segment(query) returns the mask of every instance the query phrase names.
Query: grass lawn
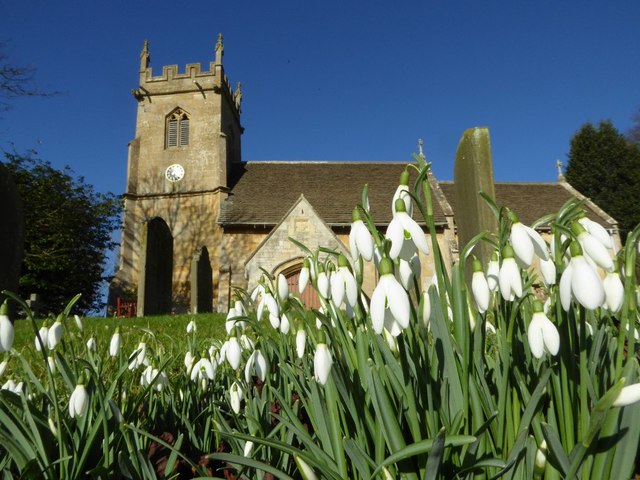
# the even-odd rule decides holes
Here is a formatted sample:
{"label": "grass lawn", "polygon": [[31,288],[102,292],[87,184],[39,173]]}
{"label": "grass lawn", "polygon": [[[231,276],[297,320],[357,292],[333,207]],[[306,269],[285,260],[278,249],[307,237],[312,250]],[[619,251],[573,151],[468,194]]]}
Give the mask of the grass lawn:
{"label": "grass lawn", "polygon": [[[187,324],[194,319],[197,325],[196,348],[199,350],[208,348],[213,340],[223,340],[226,333],[224,326],[226,316],[222,314],[210,313],[194,315],[189,314],[141,317],[137,318],[113,318],[95,317],[83,318],[83,331],[80,332],[73,317],[67,318],[63,339],[68,345],[72,345],[77,349],[84,348],[88,339],[94,336],[98,352],[108,352],[110,339],[118,325],[122,338],[122,351],[127,355],[134,351],[140,341],[145,341],[149,348],[171,356],[184,357],[189,345],[189,340],[194,338],[186,332]],[[28,320],[20,319],[15,322],[15,336],[13,349],[29,361],[42,362],[41,354],[35,350],[35,336],[32,325]],[[44,320],[37,320],[38,329],[43,324]]]}

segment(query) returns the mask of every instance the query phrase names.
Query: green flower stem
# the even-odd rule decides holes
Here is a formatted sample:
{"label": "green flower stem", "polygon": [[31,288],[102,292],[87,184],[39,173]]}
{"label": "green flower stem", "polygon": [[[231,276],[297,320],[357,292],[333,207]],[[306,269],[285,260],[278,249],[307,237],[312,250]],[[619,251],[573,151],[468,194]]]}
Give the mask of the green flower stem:
{"label": "green flower stem", "polygon": [[589,420],[588,395],[587,384],[589,377],[587,362],[587,345],[586,332],[587,328],[586,323],[586,312],[584,307],[580,306],[579,311],[580,326],[579,337],[579,359],[580,377],[581,381],[578,383],[580,403],[580,421],[579,438],[583,438],[588,428]]}

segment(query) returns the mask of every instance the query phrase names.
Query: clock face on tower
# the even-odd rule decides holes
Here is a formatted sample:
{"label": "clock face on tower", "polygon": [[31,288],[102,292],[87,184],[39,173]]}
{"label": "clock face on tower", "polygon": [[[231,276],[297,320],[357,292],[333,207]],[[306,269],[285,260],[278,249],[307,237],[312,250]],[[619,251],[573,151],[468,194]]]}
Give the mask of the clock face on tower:
{"label": "clock face on tower", "polygon": [[184,176],[185,171],[183,167],[179,164],[175,164],[168,166],[165,172],[166,179],[172,182],[176,182],[181,180]]}

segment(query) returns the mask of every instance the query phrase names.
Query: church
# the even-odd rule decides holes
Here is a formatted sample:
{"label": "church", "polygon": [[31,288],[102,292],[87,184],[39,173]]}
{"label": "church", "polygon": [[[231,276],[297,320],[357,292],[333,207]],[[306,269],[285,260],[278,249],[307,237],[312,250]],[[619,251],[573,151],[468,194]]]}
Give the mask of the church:
{"label": "church", "polygon": [[[353,207],[361,202],[363,187],[367,184],[370,210],[378,228],[385,229],[391,219],[391,200],[406,164],[395,162],[275,162],[243,161],[241,153],[241,117],[242,95],[240,83],[233,89],[223,66],[224,45],[219,34],[213,61],[205,69],[199,64],[188,64],[182,72],[176,65],[164,66],[160,74],[155,75],[150,65],[149,44],[145,41],[140,57],[139,86],[132,91],[137,107],[135,138],[129,143],[124,215],[119,268],[110,286],[109,306],[112,313],[120,302],[129,305],[128,313],[140,316],[184,312],[227,312],[234,286],[253,289],[263,270],[275,275],[282,274],[288,278],[292,290],[297,291],[297,276],[303,264],[303,252],[289,238],[294,238],[312,250],[322,246],[342,252],[350,259],[348,237]],[[585,199],[566,182],[560,173],[556,183],[494,183],[497,204],[510,206],[526,225],[544,215],[556,211],[570,198]],[[454,183],[439,181],[429,173],[439,245],[445,261],[450,265],[457,259],[458,247],[456,232]],[[586,198],[587,215],[605,227],[620,246],[616,221]],[[363,290],[372,292],[376,279],[375,267],[365,263]],[[432,276],[432,259],[426,255],[421,259],[423,280]]]}

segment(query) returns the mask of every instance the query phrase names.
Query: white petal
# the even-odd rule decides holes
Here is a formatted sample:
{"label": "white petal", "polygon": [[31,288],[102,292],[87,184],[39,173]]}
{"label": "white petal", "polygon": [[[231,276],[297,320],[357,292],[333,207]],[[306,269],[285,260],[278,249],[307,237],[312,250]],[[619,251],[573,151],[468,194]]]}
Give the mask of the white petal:
{"label": "white petal", "polygon": [[395,259],[398,257],[403,245],[404,239],[404,229],[402,224],[397,215],[391,221],[386,231],[386,238],[391,241],[391,247],[389,253],[390,259]]}
{"label": "white petal", "polygon": [[427,240],[424,232],[420,226],[408,215],[401,212],[398,215],[401,222],[405,230],[408,231],[411,236],[412,241],[419,250],[425,254],[429,254],[429,249]]}
{"label": "white petal", "polygon": [[619,311],[622,307],[624,300],[624,287],[618,273],[616,272],[608,272],[603,281],[603,285],[605,292],[606,303],[607,309],[614,313]]}
{"label": "white petal", "polygon": [[544,351],[544,341],[542,327],[540,319],[534,314],[527,331],[527,336],[530,350],[533,356],[539,359],[543,357]]}
{"label": "white petal", "polygon": [[381,334],[384,326],[384,317],[386,298],[386,291],[383,284],[379,281],[372,295],[370,305],[370,312],[372,324],[375,333]]}
{"label": "white petal", "polygon": [[589,256],[597,265],[607,271],[612,271],[614,267],[612,259],[606,247],[598,240],[594,236],[584,232],[578,236],[579,242],[583,249],[585,254]]}
{"label": "white petal", "polygon": [[606,248],[613,249],[613,243],[611,237],[607,231],[603,226],[596,222],[586,217],[583,217],[577,221],[592,235],[597,238],[599,242],[603,244]]}
{"label": "white petal", "polygon": [[0,352],[9,352],[12,347],[14,339],[14,327],[10,320],[8,316],[3,314],[4,315],[0,315]]}
{"label": "white petal", "polygon": [[545,260],[549,260],[549,251],[546,243],[537,231],[526,225],[523,225],[524,228],[532,242],[534,249],[535,253],[540,259]]}
{"label": "white petal", "polygon": [[572,291],[571,288],[571,280],[573,272],[573,268],[571,263],[565,268],[562,274],[559,286],[560,299],[564,311],[569,311],[571,304]]}
{"label": "white petal", "polygon": [[338,308],[342,303],[344,298],[345,292],[345,286],[343,277],[343,273],[341,268],[340,268],[331,275],[330,279],[331,295],[331,299]]}
{"label": "white petal", "polygon": [[300,271],[298,289],[299,287],[299,293],[302,294],[306,288],[309,278],[309,270],[307,267],[303,267]]}
{"label": "white petal", "polygon": [[489,306],[490,296],[490,292],[488,284],[483,272],[482,271],[478,271],[473,273],[472,278],[472,290],[475,302],[477,306],[480,313],[485,313]]}
{"label": "white petal", "polygon": [[330,295],[330,288],[329,279],[325,271],[318,274],[317,282],[318,292],[324,299],[329,299]]}
{"label": "white petal", "polygon": [[318,344],[316,350],[314,357],[314,377],[316,381],[322,385],[325,385],[328,379],[331,369],[333,361],[330,353],[326,344]]}
{"label": "white petal", "polygon": [[498,290],[499,282],[499,268],[500,270],[499,262],[491,260],[488,264],[487,273],[487,282],[490,290],[494,292]]}
{"label": "white petal", "polygon": [[613,403],[613,407],[620,407],[629,405],[640,401],[640,382],[632,385],[624,387],[616,399]]}
{"label": "white petal", "polygon": [[605,299],[605,294],[601,279],[597,273],[586,261],[583,256],[577,256],[572,259],[573,271],[571,278],[571,290],[577,301],[586,308],[590,310],[594,310],[602,305]]}
{"label": "white petal", "polygon": [[289,291],[288,284],[286,277],[282,274],[279,274],[278,277],[278,281],[277,285],[278,289],[278,296],[282,303],[283,302],[288,298]]}
{"label": "white petal", "polygon": [[518,222],[512,225],[510,236],[510,241],[516,257],[521,264],[528,268],[532,264],[534,253],[534,247],[531,239],[525,227],[522,223]]}
{"label": "white petal", "polygon": [[[373,254],[374,247],[373,244],[373,240],[370,233],[364,223],[360,220],[361,221],[354,222],[358,224],[354,233],[355,241],[357,245],[357,249],[364,260],[371,261]],[[356,258],[354,255],[354,259]]]}
{"label": "white petal", "polygon": [[241,359],[241,348],[236,337],[233,337],[229,339],[226,350],[226,358],[232,368],[235,370],[239,367]]}
{"label": "white petal", "polygon": [[345,285],[347,302],[351,307],[355,307],[357,303],[358,295],[357,283],[352,273],[347,271],[344,274]]}
{"label": "white petal", "polygon": [[548,286],[554,285],[556,281],[556,271],[555,264],[553,260],[549,258],[549,259],[545,260],[541,259],[540,262],[540,270],[545,283]]}
{"label": "white petal", "polygon": [[403,329],[408,327],[410,316],[410,305],[407,293],[393,275],[388,274],[381,277],[380,282],[385,282],[384,288],[385,287],[388,304],[388,306],[395,319]]}
{"label": "white petal", "polygon": [[304,355],[305,348],[306,344],[306,335],[307,337],[306,331],[301,329],[296,334],[296,351],[298,358],[302,358]]}
{"label": "white petal", "polygon": [[560,339],[558,331],[554,324],[549,320],[545,316],[545,321],[543,321],[541,325],[544,342],[546,348],[549,353],[554,356],[558,353],[560,344]]}

